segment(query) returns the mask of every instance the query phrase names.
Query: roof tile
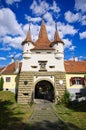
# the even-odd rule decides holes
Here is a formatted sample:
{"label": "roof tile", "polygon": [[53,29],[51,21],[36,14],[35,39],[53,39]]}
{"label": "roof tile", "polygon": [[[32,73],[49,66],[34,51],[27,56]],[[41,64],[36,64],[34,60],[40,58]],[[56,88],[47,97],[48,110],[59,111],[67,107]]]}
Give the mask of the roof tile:
{"label": "roof tile", "polygon": [[67,73],[86,73],[86,61],[65,61],[65,69]]}

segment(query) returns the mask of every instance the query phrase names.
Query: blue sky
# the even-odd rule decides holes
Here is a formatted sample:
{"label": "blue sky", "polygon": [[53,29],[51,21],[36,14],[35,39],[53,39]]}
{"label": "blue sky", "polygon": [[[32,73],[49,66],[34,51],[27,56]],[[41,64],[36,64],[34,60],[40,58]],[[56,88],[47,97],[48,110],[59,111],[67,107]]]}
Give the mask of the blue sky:
{"label": "blue sky", "polygon": [[22,49],[21,42],[24,40],[29,27],[29,23],[31,26],[31,32],[33,41],[36,41],[37,39],[40,28],[41,22],[43,16],[45,22],[48,35],[49,39],[52,41],[54,36],[55,28],[55,22],[57,22],[57,28],[60,35],[65,44],[64,48],[64,52],[65,60],[70,60],[75,56],[76,56],[81,60],[86,60],[86,0],[0,0],[0,67],[11,63],[11,58],[13,55],[16,60],[17,58],[21,60],[22,56]]}

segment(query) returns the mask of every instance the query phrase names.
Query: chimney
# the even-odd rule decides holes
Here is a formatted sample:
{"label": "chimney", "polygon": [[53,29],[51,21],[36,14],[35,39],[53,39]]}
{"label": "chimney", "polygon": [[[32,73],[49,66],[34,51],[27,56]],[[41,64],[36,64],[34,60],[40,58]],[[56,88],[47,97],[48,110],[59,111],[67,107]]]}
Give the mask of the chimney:
{"label": "chimney", "polygon": [[11,59],[11,63],[15,62],[14,61],[14,56],[12,54]]}
{"label": "chimney", "polygon": [[78,61],[78,57],[73,57],[73,61],[77,62]]}
{"label": "chimney", "polygon": [[13,73],[18,73],[19,71],[19,61],[20,60],[16,59],[15,64],[15,72]]}

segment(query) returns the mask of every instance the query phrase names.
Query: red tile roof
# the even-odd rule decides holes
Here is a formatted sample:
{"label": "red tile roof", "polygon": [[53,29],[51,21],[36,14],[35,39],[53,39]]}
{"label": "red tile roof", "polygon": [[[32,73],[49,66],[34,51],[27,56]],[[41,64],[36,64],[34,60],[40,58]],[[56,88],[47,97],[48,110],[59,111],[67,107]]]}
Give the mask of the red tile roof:
{"label": "red tile roof", "polygon": [[86,61],[65,61],[65,67],[66,73],[86,73]]}
{"label": "red tile roof", "polygon": [[3,66],[1,69],[0,67],[0,74],[4,68]]}
{"label": "red tile roof", "polygon": [[[1,70],[1,74],[14,74],[15,70],[15,63],[12,63],[8,65],[9,66],[4,67],[2,71]],[[20,71],[22,63],[19,63],[19,69],[20,67],[19,71]]]}
{"label": "red tile roof", "polygon": [[48,37],[45,25],[44,20],[42,20],[42,24],[40,30],[38,39],[35,43],[35,48],[31,49],[34,50],[40,50],[38,49],[44,50],[48,50],[46,49],[51,50],[53,49],[50,47],[50,43],[51,43],[49,39],[48,38]]}

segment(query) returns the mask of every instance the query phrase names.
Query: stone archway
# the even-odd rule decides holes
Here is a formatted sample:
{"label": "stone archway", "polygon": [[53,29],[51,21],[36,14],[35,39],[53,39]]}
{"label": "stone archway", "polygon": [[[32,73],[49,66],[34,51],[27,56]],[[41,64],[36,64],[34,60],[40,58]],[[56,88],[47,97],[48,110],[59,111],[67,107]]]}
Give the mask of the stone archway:
{"label": "stone archway", "polygon": [[53,102],[55,98],[54,89],[53,85],[51,84],[52,83],[46,80],[42,80],[38,82],[35,86],[35,99],[43,99],[48,100],[52,102]]}

